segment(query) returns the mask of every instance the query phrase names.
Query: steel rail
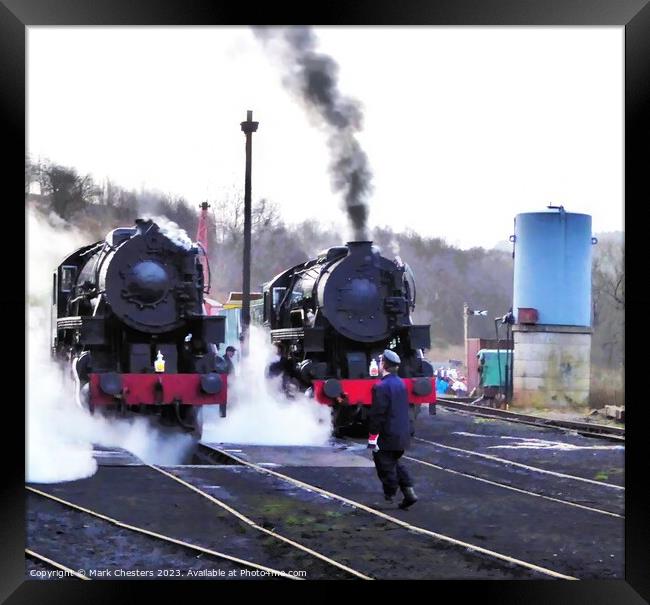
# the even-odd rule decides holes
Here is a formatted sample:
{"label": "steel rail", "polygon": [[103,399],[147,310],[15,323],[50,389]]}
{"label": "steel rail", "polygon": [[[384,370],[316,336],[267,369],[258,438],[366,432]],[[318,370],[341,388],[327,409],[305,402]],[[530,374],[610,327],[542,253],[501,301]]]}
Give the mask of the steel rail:
{"label": "steel rail", "polygon": [[589,511],[623,519],[626,518],[622,515],[573,502],[518,488],[463,472],[440,466],[430,462],[406,455],[402,459],[407,459],[420,464],[435,468],[442,471],[447,472],[489,484],[495,486],[531,496],[536,497]]}
{"label": "steel rail", "polygon": [[303,578],[296,577],[282,571],[271,568],[249,561],[210,549],[142,528],[125,523],[87,508],[78,505],[37,489],[30,486],[26,486],[27,490],[40,496],[55,501],[68,507],[77,510],[108,522],[119,527],[126,529],[193,550],[231,561],[240,565],[250,567],[289,579],[298,580],[303,580]]}
{"label": "steel rail", "polygon": [[625,491],[625,487],[614,484],[606,483],[602,481],[595,480],[541,468],[483,453],[447,445],[417,437],[413,437],[414,440],[446,449],[452,450],[494,461],[541,473],[597,485],[608,488]]}
{"label": "steel rail", "polygon": [[37,559],[65,572],[82,580],[89,580],[91,579],[66,566],[44,556],[30,549],[25,548],[25,553],[29,556],[33,558]]}
{"label": "steel rail", "polygon": [[205,448],[210,449],[243,465],[253,468],[259,472],[271,475],[282,479],[287,482],[307,490],[318,493],[326,497],[340,501],[402,527],[413,532],[430,536],[437,539],[484,555],[546,575],[557,578],[571,580],[577,580],[577,578],[549,569],[494,551],[435,532],[422,527],[413,525],[402,520],[335,493],[326,490],[251,462],[220,449],[213,445],[199,444]]}
{"label": "steel rail", "polygon": [[446,399],[442,397],[436,397],[437,404],[476,415],[537,426],[567,430],[572,430],[584,435],[597,438],[604,438],[619,441],[625,441],[625,429],[621,427],[562,420],[542,418],[537,416],[496,409],[474,404]]}
{"label": "steel rail", "polygon": [[181,478],[157,466],[146,464],[151,468],[174,480],[195,492],[230,513],[249,526],[256,530],[271,536],[319,559],[344,571],[358,578],[366,580],[372,580],[373,578],[363,574],[320,553],[288,538],[278,533],[258,525],[254,520],[246,516],[227,504]]}
{"label": "steel rail", "polygon": [[[534,492],[487,479],[473,474],[460,471],[448,467],[444,467],[406,454],[402,458],[427,466],[435,468],[442,471],[451,473],[513,491],[524,494],[575,507],[594,512],[624,519],[624,515],[596,508]],[[430,443],[444,447],[452,447],[450,446],[445,446],[419,438],[414,438],[426,443]],[[461,450],[471,454],[476,453],[468,450]],[[347,441],[351,443],[357,443],[348,439]],[[507,462],[511,462],[505,459],[498,459]],[[601,482],[596,483],[601,484]]]}

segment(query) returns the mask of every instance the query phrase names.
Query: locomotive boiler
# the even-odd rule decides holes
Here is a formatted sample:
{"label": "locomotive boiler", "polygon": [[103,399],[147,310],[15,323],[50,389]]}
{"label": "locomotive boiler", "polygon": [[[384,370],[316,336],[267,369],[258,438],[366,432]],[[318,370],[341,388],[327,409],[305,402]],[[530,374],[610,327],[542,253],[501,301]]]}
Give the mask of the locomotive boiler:
{"label": "locomotive boiler", "polygon": [[57,268],[53,276],[52,354],[55,358],[69,364],[74,381],[76,401],[93,412],[98,407],[154,413],[194,430],[200,430],[202,405],[219,405],[222,417],[226,413],[227,381],[225,361],[217,354],[217,344],[224,342],[224,317],[204,315],[204,292],[206,288],[201,247],[171,231],[163,230],[152,220],[137,219],[134,227],[113,229],[104,240],[80,248],[67,257]]}
{"label": "locomotive boiler", "polygon": [[411,269],[398,259],[392,260],[382,256],[371,241],[355,241],[323,251],[317,258],[291,268],[278,275],[263,287],[264,323],[270,330],[271,340],[277,347],[281,359],[270,369],[276,373],[283,373],[285,380],[307,390],[318,402],[333,406],[335,428],[365,422],[368,408],[372,400],[372,387],[378,380],[373,369],[384,349],[391,349],[401,357],[399,373],[407,387],[413,416],[417,415],[422,404],[431,404],[430,412],[435,414],[435,390],[432,379],[433,367],[424,357],[423,351],[430,348],[430,325],[413,325],[411,314],[415,307],[415,281]]}

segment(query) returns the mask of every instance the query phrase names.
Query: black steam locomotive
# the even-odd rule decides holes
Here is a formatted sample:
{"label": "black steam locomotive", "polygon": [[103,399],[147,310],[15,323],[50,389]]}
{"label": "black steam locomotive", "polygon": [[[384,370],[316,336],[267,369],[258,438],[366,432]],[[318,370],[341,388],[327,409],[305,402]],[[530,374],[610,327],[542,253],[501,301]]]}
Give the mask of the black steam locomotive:
{"label": "black steam locomotive", "polygon": [[200,247],[163,231],[151,220],[137,219],[134,227],[113,229],[104,240],[83,247],[71,254],[58,266],[53,277],[53,299],[52,354],[71,365],[77,402],[93,411],[99,406],[159,414],[188,428],[200,430],[201,405],[219,405],[223,417],[227,399],[227,380],[224,361],[217,353],[216,345],[224,341],[224,317],[203,315],[204,281]]}
{"label": "black steam locomotive", "polygon": [[371,241],[357,241],[323,251],[317,258],[288,269],[263,286],[264,324],[270,328],[272,342],[277,346],[280,359],[271,369],[283,374],[286,380],[303,389],[308,389],[318,402],[333,406],[336,427],[365,421],[367,406],[371,405],[373,384],[378,380],[375,365],[384,349],[389,348],[400,356],[401,363],[399,372],[407,387],[414,415],[420,410],[420,404],[435,404],[433,367],[423,356],[423,351],[430,348],[430,325],[413,325],[411,317],[415,304],[415,281],[410,268],[398,259],[394,260],[383,257]]}

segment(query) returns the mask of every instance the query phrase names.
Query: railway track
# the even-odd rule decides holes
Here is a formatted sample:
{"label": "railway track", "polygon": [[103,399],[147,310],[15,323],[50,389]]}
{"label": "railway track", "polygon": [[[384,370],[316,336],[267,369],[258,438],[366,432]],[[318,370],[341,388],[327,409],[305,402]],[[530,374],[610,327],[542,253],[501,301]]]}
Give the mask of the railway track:
{"label": "railway track", "polygon": [[[478,569],[487,570],[488,577],[514,574],[519,575],[532,573],[536,577],[542,576],[566,579],[576,579],[583,576],[571,562],[571,557],[556,568],[556,561],[540,554],[544,552],[537,547],[532,549],[511,543],[495,534],[489,534],[491,543],[477,545],[475,537],[485,540],[481,533],[482,522],[478,519],[469,521],[472,531],[464,531],[461,526],[453,529],[444,523],[430,523],[427,516],[420,515],[419,520],[409,523],[404,519],[376,504],[365,505],[365,499],[355,496],[357,489],[350,490],[345,486],[357,484],[346,479],[342,481],[328,479],[314,485],[310,473],[288,471],[282,472],[277,463],[284,467],[283,454],[278,458],[274,455],[269,459],[264,451],[254,449],[252,454],[247,448],[228,450],[228,445],[198,444],[202,455],[198,457],[208,463],[165,467],[140,463],[146,470],[151,485],[160,484],[160,494],[168,494],[165,501],[172,505],[170,497],[175,500],[174,494],[181,494],[181,502],[186,502],[185,506],[192,506],[193,496],[182,496],[183,491],[194,493],[208,502],[203,504],[204,514],[209,515],[210,505],[218,507],[220,511],[215,515],[224,521],[230,515],[238,526],[259,532],[267,542],[250,542],[259,545],[274,541],[297,552],[293,555],[289,554],[287,560],[299,563],[292,567],[283,565],[279,570],[275,558],[268,559],[265,551],[246,550],[230,554],[223,553],[218,541],[207,545],[213,548],[196,545],[206,544],[201,534],[194,531],[177,533],[176,538],[145,529],[144,533],[150,538],[159,539],[171,538],[170,542],[178,547],[186,548],[215,557],[223,557],[231,563],[266,570],[266,574],[283,577],[283,569],[301,569],[300,562],[313,558],[312,568],[318,574],[323,575],[322,569],[331,566],[341,578],[341,573],[356,579],[369,579],[389,577],[401,570],[413,577],[428,577],[426,568],[419,564],[417,569],[410,567],[409,561],[438,561],[439,553],[434,560],[430,558],[431,538],[439,544],[435,546],[437,553],[446,552],[456,561],[465,558],[467,562],[466,571],[475,569],[474,557],[478,557]],[[494,502],[509,501],[508,490],[515,496],[522,496],[521,505],[525,511],[528,507],[525,502],[526,497],[536,497],[539,502],[543,501],[573,508],[572,517],[577,520],[578,509],[613,518],[624,519],[623,515],[584,504],[594,504],[600,500],[583,499],[581,504],[554,497],[562,493],[570,495],[565,478],[583,481],[610,489],[622,490],[622,487],[542,469],[532,469],[561,477],[560,488],[546,493],[538,493],[522,488],[531,485],[534,490],[540,485],[525,481],[517,486],[510,484],[510,472],[505,469],[505,465],[523,466],[528,469],[532,468],[517,462],[459,448],[455,448],[424,439],[415,438],[423,443],[467,454],[485,456],[493,462],[503,464],[504,470],[494,473],[495,465],[482,462],[468,462],[467,456],[451,456],[463,462],[458,466],[452,462],[453,468],[449,468],[447,461],[437,465],[439,453],[435,454],[436,458],[430,457],[425,446],[412,455],[404,458],[423,468],[427,467],[450,477],[445,480],[440,473],[430,485],[434,485],[441,481],[448,486],[441,493],[449,495],[449,481],[453,482],[453,493],[478,493],[479,481],[490,492]],[[135,521],[114,510],[121,510],[119,498],[106,509],[100,505],[103,514],[96,512],[97,504],[83,496],[80,503],[78,498],[68,496],[68,492],[61,489],[50,499],[77,510],[81,514],[92,514],[105,521],[118,521],[113,524],[132,531],[142,529],[143,522],[135,511]],[[388,559],[388,565],[385,557],[376,564],[364,556],[373,550],[358,549],[360,544],[372,543],[373,537],[385,534],[388,529],[399,529],[410,532],[411,537],[400,532],[388,532],[396,540],[409,549],[403,552],[403,568],[401,559]],[[254,495],[260,493],[268,494],[271,498],[268,502],[283,500],[283,513],[267,515],[267,500],[257,502]],[[32,548],[60,560],[59,550],[43,549],[35,543]],[[298,525],[294,522],[285,522],[287,516],[295,518],[295,514],[307,518],[306,525]],[[245,466],[255,472],[248,472],[218,466],[222,463]],[[296,465],[289,462],[289,466],[308,467],[312,464],[309,453]],[[124,466],[114,455],[107,458],[109,467]],[[134,504],[134,511],[148,507],[147,501],[138,499]],[[333,525],[331,515],[345,515],[345,520]],[[27,487],[35,496],[50,497],[47,493],[39,494],[40,490]],[[328,465],[328,458],[319,454],[319,463]],[[260,566],[250,558],[269,564],[273,567]],[[122,479],[117,484],[119,489],[130,482]],[[312,530],[309,524],[323,525],[324,521],[325,527]],[[454,564],[447,559],[447,569],[455,569]],[[425,471],[420,471],[423,481],[428,482]],[[524,478],[520,472],[512,474],[513,478]],[[610,522],[604,518],[596,526],[606,523],[610,527]],[[114,541],[112,530],[108,529],[109,540]],[[162,475],[163,481],[156,480],[154,473]],[[356,533],[355,527],[364,528],[362,533]],[[133,543],[136,551],[139,547],[137,538]],[[112,519],[108,515],[120,517],[123,521]],[[232,554],[242,554],[243,558],[232,557]],[[477,488],[471,488],[471,482],[477,482]],[[331,504],[326,504],[319,496],[329,500]],[[496,495],[499,490],[505,491],[503,496]],[[182,490],[173,488],[175,484],[182,486]],[[370,514],[377,519],[369,523]],[[251,532],[247,532],[247,540],[251,540]],[[168,533],[165,525],[161,532]],[[352,473],[349,477],[362,477]],[[461,491],[456,491],[456,481]],[[353,460],[359,457],[351,453]],[[553,510],[546,508],[553,516]],[[137,476],[140,471],[133,469]],[[133,466],[132,461],[125,466]],[[88,509],[78,505],[83,503]],[[68,562],[71,557],[63,557]],[[344,462],[343,467],[351,466]],[[122,522],[131,521],[134,525]],[[185,555],[176,555],[182,559]],[[226,495],[225,502],[221,495]],[[252,539],[256,540],[253,532]]]}
{"label": "railway track", "polygon": [[[584,505],[567,500],[558,498],[519,488],[503,483],[484,478],[474,474],[460,471],[433,463],[414,456],[404,454],[403,459],[445,472],[461,476],[515,492],[574,507],[589,511],[623,519],[624,515]],[[509,465],[515,465],[531,470],[587,482],[609,488],[624,490],[624,487],[555,472],[526,465],[509,460],[458,448],[454,448],[438,443],[415,437],[414,440],[444,448],[456,450],[467,454],[481,456]],[[348,439],[348,443],[359,443]]]}
{"label": "railway track", "polygon": [[546,474],[558,477],[599,486],[615,490],[624,491],[626,487],[597,480],[573,475],[539,467],[484,453],[448,445],[417,437],[413,437],[414,440],[448,450],[459,452],[464,454],[481,458],[520,468],[537,473]]}
{"label": "railway track", "polygon": [[26,558],[30,558],[65,574],[83,580],[89,580],[91,579],[79,573],[75,570],[34,551],[26,548],[25,553]]}
{"label": "railway track", "polygon": [[253,529],[282,542],[341,570],[358,579],[372,580],[372,578],[352,568],[334,560],[319,552],[286,537],[270,529],[263,527],[250,518],[235,509],[221,500],[216,498],[189,482],[158,466],[146,464],[147,466],[167,477],[175,481],[205,498],[212,503],[222,508]]}
{"label": "railway track", "polygon": [[[302,580],[303,578],[263,565],[195,544],[190,543],[176,538],[123,522],[111,517],[32,487],[26,486],[27,491],[41,497],[57,503],[75,511],[85,514],[109,523],[123,529],[169,544],[173,544],[187,550],[210,556],[233,563],[239,566],[256,570],[270,575],[293,580]],[[42,560],[55,567],[61,565],[43,557]],[[33,551],[25,551],[30,555],[39,556]],[[72,570],[62,565],[59,569]],[[81,576],[75,572],[73,575]]]}
{"label": "railway track", "polygon": [[[473,474],[437,464],[414,456],[405,454],[402,458],[424,466],[470,479],[515,492],[557,503],[617,518],[624,519],[624,515],[571,501],[520,488]],[[608,488],[620,489],[624,491],[624,487],[607,483],[564,474],[514,462],[510,460],[453,447],[415,437],[414,440],[444,448],[461,452],[465,454],[480,456],[509,465],[513,465],[526,468],[528,470],[555,475],[560,477],[582,481]],[[358,443],[347,438],[348,443]]]}
{"label": "railway track", "polygon": [[560,430],[573,431],[579,434],[592,437],[607,439],[620,442],[625,440],[625,428],[619,427],[582,422],[548,419],[536,416],[492,408],[465,401],[453,400],[437,396],[437,404],[453,409],[470,413],[479,416],[489,418],[496,418],[508,421],[537,426],[555,428]]}
{"label": "railway track", "polygon": [[480,477],[476,475],[441,466],[409,455],[404,455],[403,459],[409,460],[419,464],[439,470],[444,472],[453,474],[501,488],[522,494],[573,507],[588,511],[623,519],[626,518],[624,516],[613,512],[584,505],[568,500],[557,498],[536,492],[519,488],[495,481]]}
{"label": "railway track", "polygon": [[[575,481],[624,492],[625,488],[619,485],[611,484],[601,480],[596,480],[546,469],[522,463],[492,455],[452,446],[414,436],[413,440],[422,443],[455,452],[476,457],[509,466],[521,468],[531,472],[545,474],[556,477]],[[418,464],[478,481],[520,493],[597,513],[624,519],[624,515],[613,512],[550,496],[541,493],[519,488],[497,481],[493,481],[470,472],[463,472],[447,466],[442,466],[406,453],[402,459],[410,460]],[[343,440],[351,444],[360,444],[362,441],[355,441],[348,438]]]}
{"label": "railway track", "polygon": [[[307,555],[318,559],[328,565],[336,568],[357,579],[372,580],[373,578],[335,560],[294,540],[290,539],[271,529],[262,526],[233,507],[173,473],[161,467],[138,460],[139,465],[150,469],[168,479],[173,481],[197,494],[223,510],[252,529],[298,550]],[[102,456],[110,459],[110,466],[134,466],[133,456],[118,452],[102,452]],[[47,493],[27,487],[29,490],[43,496]],[[121,526],[130,529],[139,530],[123,523]],[[85,512],[95,512],[82,508],[78,508]],[[165,540],[168,536],[159,536]],[[116,458],[124,458],[115,462]],[[105,520],[109,520],[108,516]]]}
{"label": "railway track", "polygon": [[[556,469],[538,466],[535,461],[519,461],[472,449],[449,445],[439,442],[434,436],[428,438],[414,437],[412,441],[413,446],[422,445],[407,453],[403,458],[436,470],[461,476],[505,489],[580,509],[617,518],[624,519],[623,499],[625,491],[624,486],[608,482],[599,478],[589,478],[580,466],[580,475],[574,473],[575,469],[568,468]],[[621,449],[623,445],[597,445],[594,449]],[[496,436],[492,433],[481,433],[481,437]],[[457,434],[464,435],[462,426]],[[512,439],[527,439],[524,437],[512,437]],[[458,416],[471,416],[461,412]],[[455,409],[448,411],[452,414],[457,413]],[[541,479],[534,479],[537,474]],[[584,445],[587,449],[592,446]]]}
{"label": "railway track", "polygon": [[426,528],[411,524],[401,519],[336,493],[331,492],[312,484],[249,461],[228,451],[222,449],[211,444],[199,443],[199,449],[204,455],[217,461],[243,465],[265,474],[275,477],[300,488],[343,503],[370,514],[415,533],[433,538],[441,542],[462,548],[467,552],[479,554],[490,559],[535,572],[543,576],[564,579],[573,580],[577,578],[498,552],[433,531]]}

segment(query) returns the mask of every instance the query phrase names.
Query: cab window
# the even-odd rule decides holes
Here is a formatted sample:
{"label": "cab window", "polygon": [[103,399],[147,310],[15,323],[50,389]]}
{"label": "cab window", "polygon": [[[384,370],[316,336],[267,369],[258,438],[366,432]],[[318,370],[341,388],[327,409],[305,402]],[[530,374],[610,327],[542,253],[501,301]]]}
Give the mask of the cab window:
{"label": "cab window", "polygon": [[73,288],[75,279],[76,271],[76,266],[63,266],[61,269],[61,292],[71,292]]}

